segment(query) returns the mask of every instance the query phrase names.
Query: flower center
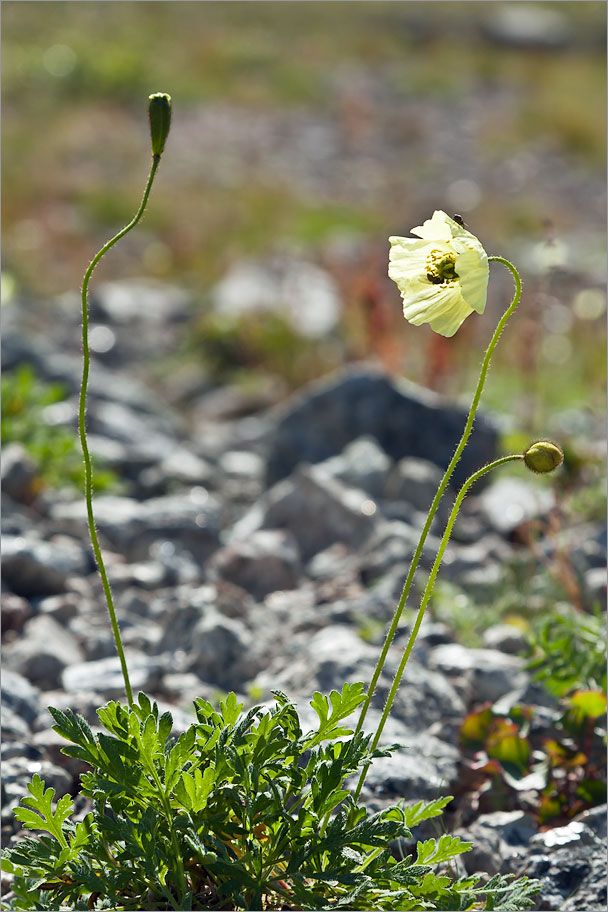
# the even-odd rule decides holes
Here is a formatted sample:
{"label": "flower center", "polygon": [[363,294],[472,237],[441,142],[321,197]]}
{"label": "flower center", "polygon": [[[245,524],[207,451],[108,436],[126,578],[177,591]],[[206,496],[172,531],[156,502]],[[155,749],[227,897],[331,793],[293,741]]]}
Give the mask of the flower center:
{"label": "flower center", "polygon": [[445,254],[438,250],[432,250],[426,260],[427,280],[433,284],[443,284],[456,281],[459,277],[455,270],[455,263],[456,257],[452,254]]}

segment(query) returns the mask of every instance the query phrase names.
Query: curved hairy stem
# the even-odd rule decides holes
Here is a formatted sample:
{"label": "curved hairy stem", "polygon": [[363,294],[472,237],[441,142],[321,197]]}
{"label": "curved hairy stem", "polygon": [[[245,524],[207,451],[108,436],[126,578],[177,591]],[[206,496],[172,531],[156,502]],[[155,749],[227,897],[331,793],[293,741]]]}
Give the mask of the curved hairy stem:
{"label": "curved hairy stem", "polygon": [[515,292],[512,302],[501,318],[485,353],[477,385],[463,433],[451,460],[440,483],[431,505],[405,581],[404,586],[368,689],[367,697],[363,704],[355,731],[361,731],[391,644],[397,631],[406,603],[427,536],[441,500],[455,468],[469,439],[493,352],[507,322],[517,306],[521,296],[521,282],[517,269],[506,259],[496,256],[490,256],[488,262],[500,262],[510,270],[515,282]]}
{"label": "curved hairy stem", "polygon": [[[453,507],[423,594],[419,610],[400,663],[385,703],[384,709],[370,749],[373,750],[377,747],[411,652],[419,631],[451,533],[461,505],[468,490],[475,482],[490,471],[508,463],[516,461],[523,461],[524,455],[516,454],[500,458],[483,467],[468,478],[461,488],[457,496]],[[362,771],[354,796],[356,802],[364,782],[368,767],[365,767]]]}
{"label": "curved hairy stem", "polygon": [[160,155],[154,155],[150,172],[140,206],[134,218],[101,248],[90,263],[84,276],[82,287],[82,327],[83,367],[79,401],[78,431],[84,460],[85,473],[85,496],[89,531],[92,546],[102,582],[116,646],[120,661],[128,703],[133,706],[133,696],[112,594],[100,546],[94,519],[93,504],[93,469],[88,445],[86,425],[86,410],[88,383],[90,368],[90,353],[88,337],[88,287],[91,276],[95,268],[104,255],[123,237],[138,224],[143,215],[160,159]]}

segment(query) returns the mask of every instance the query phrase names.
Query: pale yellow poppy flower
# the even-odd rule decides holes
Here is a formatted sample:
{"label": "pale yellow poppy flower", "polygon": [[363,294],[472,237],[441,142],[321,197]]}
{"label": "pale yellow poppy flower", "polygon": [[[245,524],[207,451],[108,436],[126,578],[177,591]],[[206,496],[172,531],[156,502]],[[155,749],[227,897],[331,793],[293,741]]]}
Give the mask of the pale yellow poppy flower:
{"label": "pale yellow poppy flower", "polygon": [[388,275],[397,284],[403,299],[403,312],[406,319],[414,325],[428,323],[435,332],[447,337],[453,336],[465,319],[474,311],[482,314],[485,310],[489,272],[488,257],[479,240],[465,228],[441,210],[436,210],[431,218],[411,231],[421,239],[394,237],[388,238],[391,244]]}

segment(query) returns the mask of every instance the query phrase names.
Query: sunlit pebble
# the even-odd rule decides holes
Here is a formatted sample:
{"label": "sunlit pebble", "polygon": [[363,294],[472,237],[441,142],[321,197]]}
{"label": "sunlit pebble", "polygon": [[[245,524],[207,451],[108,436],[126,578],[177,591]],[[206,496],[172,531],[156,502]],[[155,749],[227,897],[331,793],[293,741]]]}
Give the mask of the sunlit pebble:
{"label": "sunlit pebble", "polygon": [[542,272],[565,266],[569,257],[568,245],[564,242],[558,239],[551,239],[553,240],[543,242],[535,246],[532,253],[534,263],[538,269]]}
{"label": "sunlit pebble", "polygon": [[455,554],[453,549],[448,548],[445,552],[443,558],[443,564],[448,565],[452,563],[455,559]]}
{"label": "sunlit pebble", "polygon": [[64,77],[70,74],[73,70],[77,61],[77,56],[72,48],[63,44],[57,44],[49,47],[43,54],[43,65],[49,74],[58,77]]}
{"label": "sunlit pebble", "polygon": [[575,297],[573,303],[573,310],[576,317],[582,320],[593,320],[602,316],[606,310],[606,294],[600,289],[590,288],[581,290]]}
{"label": "sunlit pebble", "polygon": [[202,486],[193,486],[190,491],[190,499],[194,504],[203,505],[207,500],[209,496],[207,489]]}
{"label": "sunlit pebble", "polygon": [[505,507],[505,512],[506,518],[511,522],[515,524],[523,520],[524,516],[524,511],[522,506],[517,504],[511,504]]}
{"label": "sunlit pebble", "polygon": [[208,519],[205,514],[199,513],[195,518],[195,524],[200,528],[204,528],[207,524]]}
{"label": "sunlit pebble", "polygon": [[176,551],[175,546],[172,541],[167,540],[159,542],[153,543],[150,547],[151,556],[161,559],[170,557],[174,555]]}
{"label": "sunlit pebble", "polygon": [[482,196],[481,189],[475,181],[467,179],[459,179],[450,184],[446,192],[446,197],[451,207],[458,211],[467,212],[472,210],[480,203]]}
{"label": "sunlit pebble", "polygon": [[100,353],[104,353],[110,350],[115,345],[116,337],[114,333],[109,327],[100,325],[93,328],[89,335],[89,347],[95,352]]}
{"label": "sunlit pebble", "polygon": [[560,334],[550,334],[543,339],[541,345],[541,354],[544,359],[550,363],[556,365],[560,365],[564,364],[570,359],[572,352],[572,345],[571,341],[566,335]]}
{"label": "sunlit pebble", "polygon": [[367,516],[371,516],[376,513],[377,507],[374,501],[367,499],[361,505],[360,509],[362,514]]}
{"label": "sunlit pebble", "polygon": [[551,333],[561,334],[566,333],[571,329],[573,322],[573,314],[570,308],[558,302],[550,304],[543,312],[542,317],[542,322],[545,329]]}

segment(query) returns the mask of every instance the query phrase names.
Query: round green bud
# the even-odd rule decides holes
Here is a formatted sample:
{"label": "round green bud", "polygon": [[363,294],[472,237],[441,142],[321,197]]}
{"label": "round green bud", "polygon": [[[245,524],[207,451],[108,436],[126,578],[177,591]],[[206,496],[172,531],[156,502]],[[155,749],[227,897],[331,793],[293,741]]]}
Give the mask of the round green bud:
{"label": "round green bud", "polygon": [[149,96],[149,112],[152,152],[154,156],[159,156],[162,154],[167,137],[169,133],[171,121],[171,97],[165,93],[155,93]]}
{"label": "round green bud", "polygon": [[562,464],[564,456],[562,450],[554,443],[550,441],[537,441],[528,448],[523,455],[524,461],[527,467],[532,471],[538,473],[548,473],[556,469]]}

